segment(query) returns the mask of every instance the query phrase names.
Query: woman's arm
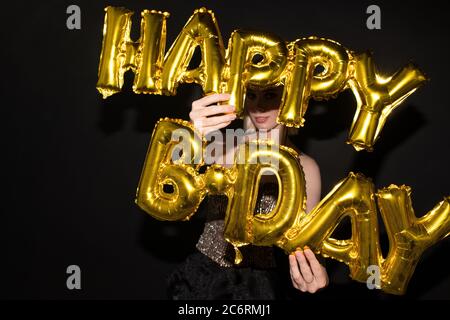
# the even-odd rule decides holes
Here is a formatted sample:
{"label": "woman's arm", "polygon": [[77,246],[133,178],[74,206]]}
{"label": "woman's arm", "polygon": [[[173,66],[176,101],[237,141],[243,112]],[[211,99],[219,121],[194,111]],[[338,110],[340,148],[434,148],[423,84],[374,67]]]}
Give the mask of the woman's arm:
{"label": "woman's arm", "polygon": [[314,159],[304,154],[300,154],[300,161],[305,175],[306,185],[307,200],[306,207],[306,213],[308,213],[319,203],[321,196],[321,178],[320,171],[319,167]]}
{"label": "woman's arm", "polygon": [[[289,254],[290,271],[291,279],[294,287],[300,291],[314,293],[318,290],[327,286],[329,281],[326,270],[321,264],[311,249],[305,247],[303,251],[302,248],[298,248],[295,253]],[[321,179],[319,167],[314,159],[304,154],[301,154],[300,159],[305,175],[307,196],[306,211],[308,213],[318,204],[321,198]]]}

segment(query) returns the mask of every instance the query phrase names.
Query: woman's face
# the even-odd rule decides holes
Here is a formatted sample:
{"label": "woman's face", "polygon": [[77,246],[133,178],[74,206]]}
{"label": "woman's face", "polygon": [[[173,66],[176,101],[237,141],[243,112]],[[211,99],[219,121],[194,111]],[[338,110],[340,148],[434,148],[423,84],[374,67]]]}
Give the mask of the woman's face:
{"label": "woman's face", "polygon": [[276,120],[281,102],[283,90],[283,86],[277,86],[279,87],[261,88],[248,88],[246,93],[245,104],[245,108],[251,120],[256,128],[268,130],[274,128],[277,124]]}

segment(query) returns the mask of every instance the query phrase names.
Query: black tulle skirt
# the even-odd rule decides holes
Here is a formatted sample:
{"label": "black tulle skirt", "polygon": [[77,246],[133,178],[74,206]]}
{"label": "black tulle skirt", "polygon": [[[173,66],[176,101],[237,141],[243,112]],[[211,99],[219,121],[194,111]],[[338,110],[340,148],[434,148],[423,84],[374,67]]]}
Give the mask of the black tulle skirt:
{"label": "black tulle skirt", "polygon": [[248,267],[222,267],[200,252],[195,252],[186,259],[185,262],[178,266],[168,279],[168,283],[167,292],[170,299],[179,300],[259,300],[282,299],[281,289],[279,276],[276,268],[264,269],[259,269]]}

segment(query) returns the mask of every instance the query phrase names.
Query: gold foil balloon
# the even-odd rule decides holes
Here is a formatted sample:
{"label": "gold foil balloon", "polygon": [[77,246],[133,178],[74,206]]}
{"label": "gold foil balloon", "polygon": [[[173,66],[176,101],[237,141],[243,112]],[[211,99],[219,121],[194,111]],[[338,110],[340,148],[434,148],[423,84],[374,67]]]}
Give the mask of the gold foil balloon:
{"label": "gold foil balloon", "polygon": [[235,170],[228,169],[217,164],[213,164],[207,169],[204,175],[205,183],[207,189],[208,195],[219,195],[223,194],[227,195],[231,197],[233,190],[233,186],[236,179],[236,174]]}
{"label": "gold foil balloon", "polygon": [[[349,74],[348,69],[349,56],[347,50],[338,43],[328,39],[323,39],[314,37],[297,40],[289,44],[290,52],[290,60],[286,77],[281,109],[276,121],[290,127],[299,127],[304,125],[304,116],[307,109],[310,98],[318,99],[326,99],[336,95],[345,88]],[[314,73],[317,66],[322,66],[323,70],[319,73]]]}
{"label": "gold foil balloon", "polygon": [[383,77],[377,72],[371,54],[365,53],[356,56],[352,63],[354,70],[354,74],[349,82],[349,85],[355,95],[357,103],[356,111],[349,135],[347,143],[352,144],[357,151],[364,149],[371,151],[387,119],[391,112],[420,86],[425,82],[426,78],[424,74],[416,67],[412,64],[407,65],[390,77]]}
{"label": "gold foil balloon", "polygon": [[[266,246],[275,245],[290,253],[298,247],[308,246],[317,253],[348,264],[351,278],[364,283],[368,278],[367,269],[374,266],[380,269],[381,289],[389,293],[403,294],[421,255],[426,249],[450,234],[450,196],[446,198],[422,218],[416,218],[412,206],[409,187],[392,185],[376,192],[372,181],[361,174],[351,173],[334,187],[313,210],[305,214],[306,194],[304,173],[298,160],[298,154],[292,149],[266,141],[250,141],[240,146],[233,166],[229,169],[216,164],[210,166],[203,175],[199,173],[200,166],[204,164],[203,155],[207,144],[187,121],[166,118],[158,122],[153,133],[139,184],[136,201],[139,206],[154,217],[163,220],[186,220],[194,214],[206,194],[225,194],[229,199],[225,220],[224,238],[236,249],[235,263],[239,263],[243,258],[238,248],[250,244]],[[268,173],[273,174],[278,182],[279,190],[277,203],[274,209],[266,214],[254,214],[261,177]],[[377,212],[377,204],[387,231],[390,244],[388,256],[384,258],[380,251]],[[352,236],[348,239],[333,239],[333,231],[347,215],[351,221]],[[163,188],[169,184],[174,190],[170,193]]]}
{"label": "gold foil balloon", "polygon": [[[227,92],[232,95],[227,103],[233,105],[238,116],[242,117],[247,86],[268,86],[285,85],[281,106],[277,121],[289,127],[303,127],[309,99],[327,99],[335,96],[345,89],[350,88],[355,96],[357,104],[347,143],[352,144],[357,151],[364,150],[371,151],[390,113],[425,81],[425,75],[411,63],[390,77],[383,77],[376,70],[371,55],[366,53],[357,55],[333,40],[315,37],[301,38],[288,44],[277,36],[265,33],[236,30],[231,34],[226,54],[221,34],[213,12],[204,8],[196,10],[183,28],[165,56],[167,12],[144,10],[141,14],[141,34],[138,41],[133,42],[130,37],[132,11],[123,8],[107,7],[103,31],[103,43],[100,58],[97,88],[104,98],[120,91],[123,85],[123,75],[129,69],[135,73],[133,88],[134,93],[174,95],[179,84],[194,82],[201,85],[205,94]],[[196,69],[188,69],[196,47],[201,50],[201,63]],[[323,71],[315,72],[317,66],[323,66]]]}
{"label": "gold foil balloon", "polygon": [[[167,12],[152,11],[146,10],[142,11],[141,30],[141,38],[135,42],[130,39],[131,19],[133,12],[123,8],[107,7],[103,33],[103,43],[99,66],[99,76],[97,88],[104,98],[120,91],[123,85],[123,75],[125,71],[132,70],[135,74],[133,89],[135,93],[142,93],[175,95],[178,84],[186,82],[194,82],[201,85],[205,93],[220,92],[222,71],[225,63],[225,51],[221,35],[213,13],[203,8],[196,10],[164,57],[166,41],[166,21],[169,16]],[[201,48],[202,58],[199,68],[191,70],[187,69],[197,46]]]}
{"label": "gold foil balloon", "polygon": [[[305,181],[303,170],[298,163],[298,155],[293,149],[262,141],[251,141],[241,146],[236,157],[235,170],[236,178],[234,192],[229,200],[225,222],[225,238],[236,247],[251,243],[257,245],[271,245],[276,243],[282,236],[289,226],[293,225],[296,219],[305,209],[306,204]],[[261,178],[267,172],[276,176],[279,188],[277,204],[270,214],[255,214],[256,201]]]}
{"label": "gold foil balloon", "polygon": [[[426,79],[425,75],[413,64],[409,64],[390,77],[383,77],[376,71],[372,57],[367,53],[356,55],[333,40],[311,37],[297,40],[288,45],[290,58],[285,76],[285,88],[283,94],[282,105],[277,121],[287,126],[299,127],[304,125],[304,117],[310,98],[318,100],[334,97],[345,89],[350,88],[355,96],[357,103],[354,119],[349,133],[348,144],[352,144],[357,151],[365,149],[371,151],[390,113],[422,84]],[[323,71],[316,74],[314,72],[317,66],[323,66]]]}
{"label": "gold foil balloon", "polygon": [[[285,239],[276,243],[287,252],[294,252],[295,248],[307,245],[318,253],[345,263],[349,266],[351,278],[361,282],[367,282],[368,276],[367,271],[369,266],[377,266],[380,271],[381,290],[394,294],[404,294],[408,283],[421,256],[425,249],[448,236],[450,232],[450,198],[447,197],[432,210],[421,218],[416,218],[412,206],[409,187],[392,185],[375,193],[374,187],[371,181],[360,174],[350,173],[348,177],[337,184],[331,192],[310,212],[302,216],[294,226],[285,234]],[[386,259],[382,256],[380,246],[376,206],[375,201],[377,201],[388,235],[390,247]],[[332,233],[346,215],[351,217],[352,235],[350,239],[338,240],[331,237]]]}
{"label": "gold foil balloon", "polygon": [[152,93],[159,94],[160,90],[157,85],[158,79],[162,70],[162,66],[166,39],[166,20],[170,14],[165,12],[144,10],[142,13],[141,30],[141,36],[138,42],[133,42],[130,37],[131,27],[131,17],[133,12],[124,8],[112,7],[108,7],[104,9],[106,11],[103,32],[103,42],[99,65],[98,76],[97,89],[105,98],[120,91],[123,85],[124,73],[128,70],[132,70],[135,74],[133,89],[136,93]]}
{"label": "gold foil balloon", "polygon": [[[288,252],[293,252],[298,247],[302,248],[306,245],[316,252],[321,252],[324,256],[336,259],[349,265],[352,278],[359,280],[367,278],[366,268],[370,265],[378,265],[380,254],[378,239],[378,232],[376,206],[373,197],[374,187],[371,181],[360,174],[350,173],[347,178],[338,183],[328,195],[310,212],[301,216],[296,225],[292,226],[283,242],[282,248]],[[345,216],[350,216],[352,223],[352,239],[338,240],[331,238],[333,232]]]}
{"label": "gold foil balloon", "polygon": [[[161,79],[162,92],[165,94],[176,94],[176,89],[179,83],[189,83],[194,82],[202,86],[204,93],[220,93],[222,71],[225,63],[225,51],[222,38],[214,14],[210,11],[202,8],[195,11],[193,15],[186,24],[165,57],[164,68]],[[201,50],[201,61],[200,66],[192,70],[188,70],[189,64],[193,56],[195,49],[199,46]]]}
{"label": "gold foil balloon", "polygon": [[[227,66],[224,72],[224,81],[226,81],[226,90],[231,96],[228,104],[234,105],[237,116],[242,116],[244,105],[246,87],[249,85],[260,86],[265,86],[277,84],[281,83],[281,77],[287,62],[288,51],[285,42],[277,36],[264,33],[236,30],[231,35],[227,51]],[[262,59],[258,61],[253,60],[258,56]]]}
{"label": "gold foil balloon", "polygon": [[450,232],[450,197],[447,197],[437,205],[428,213],[420,218],[415,217],[411,199],[411,189],[407,186],[400,186],[393,185],[378,191],[376,195],[378,204],[386,229],[389,241],[389,252],[387,258],[381,262],[381,286],[384,291],[396,294],[403,294],[413,273],[422,253],[429,247],[448,236]]}
{"label": "gold foil balloon", "polygon": [[[136,203],[145,211],[157,219],[174,221],[179,220],[188,220],[196,211],[206,193],[204,181],[199,175],[197,170],[202,163],[203,141],[188,121],[166,118],[158,122],[153,132],[136,195]],[[168,192],[163,188],[171,186],[173,192]],[[185,151],[181,156],[177,157],[180,151]],[[176,137],[183,140],[180,150],[180,141]]]}
{"label": "gold foil balloon", "polygon": [[[351,278],[366,283],[368,266],[380,267],[382,290],[396,294],[403,294],[422,254],[428,247],[450,235],[450,197],[446,197],[421,219],[414,216],[409,187],[392,185],[376,192],[372,181],[361,174],[351,173],[336,185],[330,193],[309,213],[305,214],[306,200],[305,177],[296,152],[290,148],[265,141],[252,141],[240,146],[234,165],[229,169],[216,164],[210,166],[203,175],[198,172],[204,162],[205,140],[188,121],[164,118],[158,122],[153,132],[136,194],[136,203],[145,211],[157,219],[174,221],[189,220],[207,194],[225,194],[229,200],[225,222],[225,238],[236,248],[236,264],[242,259],[238,247],[250,244],[267,246],[275,245],[290,253],[298,247],[309,246],[317,253],[346,263],[349,267]],[[133,89],[135,93],[175,94],[179,83],[192,82],[200,84],[206,94],[216,92],[230,92],[231,96],[229,103],[235,105],[237,114],[242,117],[246,87],[284,85],[283,99],[277,121],[288,126],[298,127],[304,125],[309,99],[327,99],[350,87],[355,96],[357,104],[347,143],[352,144],[356,150],[372,150],[391,112],[396,108],[426,80],[425,75],[411,63],[388,78],[377,72],[371,54],[355,54],[333,40],[312,37],[300,39],[287,44],[279,37],[265,33],[237,30],[232,33],[226,53],[218,26],[213,13],[203,8],[196,10],[190,18],[165,56],[167,12],[144,10],[141,14],[141,32],[139,40],[134,42],[130,38],[132,11],[123,8],[107,7],[103,31],[103,41],[98,73],[97,88],[104,98],[120,91],[123,85],[123,73],[131,69],[135,74]],[[269,172],[275,176],[279,185],[278,202],[269,214],[254,214],[262,175]],[[387,257],[382,256],[379,243],[377,206],[387,230],[390,245]],[[352,234],[351,239],[334,239],[331,235],[346,215],[351,218]],[[196,68],[189,71],[189,65],[197,46],[202,52],[201,64]],[[323,72],[314,72],[319,65],[323,67]]]}

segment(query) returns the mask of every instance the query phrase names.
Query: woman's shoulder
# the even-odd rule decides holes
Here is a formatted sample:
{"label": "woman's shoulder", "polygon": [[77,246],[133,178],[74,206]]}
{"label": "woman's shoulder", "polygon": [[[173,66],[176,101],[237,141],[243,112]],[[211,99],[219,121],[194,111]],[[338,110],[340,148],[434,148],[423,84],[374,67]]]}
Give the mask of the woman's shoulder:
{"label": "woman's shoulder", "polygon": [[292,148],[298,153],[298,160],[304,171],[307,175],[316,176],[320,176],[320,169],[318,164],[316,160],[311,156],[303,152],[296,147]]}
{"label": "woman's shoulder", "polygon": [[309,155],[306,154],[302,152],[299,153],[299,158],[302,165],[303,166],[305,166],[317,168],[319,167],[315,159]]}
{"label": "woman's shoulder", "polygon": [[287,145],[287,146],[296,151],[298,155],[298,159],[303,167],[308,167],[314,169],[318,169],[319,167],[316,160],[311,156],[307,154],[302,151],[296,146],[293,144],[291,143]]}

